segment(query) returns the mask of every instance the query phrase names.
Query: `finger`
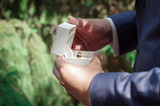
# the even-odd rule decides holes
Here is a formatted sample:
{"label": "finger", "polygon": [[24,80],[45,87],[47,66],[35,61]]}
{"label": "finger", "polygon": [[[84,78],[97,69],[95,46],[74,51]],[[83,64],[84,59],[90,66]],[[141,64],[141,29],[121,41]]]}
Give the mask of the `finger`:
{"label": "finger", "polygon": [[60,70],[66,63],[63,59],[62,57],[58,56],[55,61],[54,66],[55,64],[56,69],[60,71]]}
{"label": "finger", "polygon": [[101,64],[100,55],[100,54],[97,50],[93,55],[92,59],[90,63],[91,64]]}
{"label": "finger", "polygon": [[84,19],[79,18],[75,18],[71,16],[68,16],[68,19],[70,23],[78,26],[79,27],[84,27],[86,25],[87,21]]}
{"label": "finger", "polygon": [[76,43],[72,45],[72,49],[79,51],[81,50],[85,50],[84,46],[83,46],[80,44]]}
{"label": "finger", "polygon": [[68,19],[71,24],[78,25],[78,21],[76,20],[77,19],[71,16],[68,16]]}
{"label": "finger", "polygon": [[74,38],[72,46],[72,49],[77,50],[86,50],[85,46],[84,45],[84,44],[79,37],[79,36],[78,32],[77,34]]}
{"label": "finger", "polygon": [[62,80],[61,77],[61,76],[58,70],[57,70],[54,66],[53,73],[60,82]]}

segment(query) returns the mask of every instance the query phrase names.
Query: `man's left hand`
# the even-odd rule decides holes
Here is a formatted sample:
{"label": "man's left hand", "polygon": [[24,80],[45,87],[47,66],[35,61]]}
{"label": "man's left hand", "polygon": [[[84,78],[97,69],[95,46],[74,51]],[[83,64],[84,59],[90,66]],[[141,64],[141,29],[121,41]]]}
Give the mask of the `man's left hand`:
{"label": "man's left hand", "polygon": [[79,66],[68,63],[63,60],[62,57],[57,57],[57,59],[55,61],[55,67],[53,71],[54,74],[60,82],[61,85],[65,88],[67,92],[76,98],[83,103],[88,106],[90,105],[89,100],[89,90],[90,84],[95,75],[97,75],[99,73],[104,73],[103,69],[102,71],[101,62],[99,56],[96,52],[93,56],[92,60],[91,60],[90,64],[89,64],[85,66]]}

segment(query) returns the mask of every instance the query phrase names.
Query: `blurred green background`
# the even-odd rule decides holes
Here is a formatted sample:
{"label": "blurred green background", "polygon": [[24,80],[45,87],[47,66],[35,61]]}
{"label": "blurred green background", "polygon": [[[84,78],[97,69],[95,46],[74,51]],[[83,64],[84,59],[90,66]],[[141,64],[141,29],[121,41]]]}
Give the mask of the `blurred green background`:
{"label": "blurred green background", "polygon": [[[125,11],[134,9],[135,0],[0,0],[0,106],[4,105],[15,106],[28,106],[32,105],[39,106],[44,106],[48,105],[57,106],[84,106],[80,102],[75,99],[68,94],[66,92],[53,75],[52,70],[54,66],[54,61],[56,57],[50,53],[51,48],[54,36],[48,33],[50,29],[52,24],[59,24],[67,20],[67,16],[70,15],[77,17],[86,18],[105,18],[111,15]],[[103,69],[107,72],[120,71],[120,69],[126,71],[131,72],[133,65],[135,57],[135,51],[117,58],[113,58],[111,47],[107,46],[101,50],[102,65]]]}

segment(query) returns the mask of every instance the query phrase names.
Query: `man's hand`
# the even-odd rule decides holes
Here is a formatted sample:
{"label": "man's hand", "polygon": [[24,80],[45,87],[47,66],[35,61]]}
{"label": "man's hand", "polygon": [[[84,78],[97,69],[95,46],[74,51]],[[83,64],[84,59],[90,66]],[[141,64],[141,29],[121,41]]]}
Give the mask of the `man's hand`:
{"label": "man's hand", "polygon": [[98,55],[95,53],[89,65],[85,66],[79,66],[68,63],[64,61],[61,57],[57,57],[56,61],[55,62],[55,67],[53,71],[53,72],[57,78],[60,82],[61,84],[66,90],[69,93],[83,103],[88,106],[90,105],[89,100],[89,90],[90,84],[95,75],[99,73],[103,73],[104,72],[101,67],[101,62]]}
{"label": "man's hand", "polygon": [[73,24],[77,25],[77,28],[75,36],[73,43],[72,48],[76,50],[81,50],[94,51],[98,50],[102,48],[108,44],[112,42],[112,31],[110,23],[109,24],[108,20],[104,19],[87,19],[75,18],[71,16],[69,16],[68,19],[71,24]]}

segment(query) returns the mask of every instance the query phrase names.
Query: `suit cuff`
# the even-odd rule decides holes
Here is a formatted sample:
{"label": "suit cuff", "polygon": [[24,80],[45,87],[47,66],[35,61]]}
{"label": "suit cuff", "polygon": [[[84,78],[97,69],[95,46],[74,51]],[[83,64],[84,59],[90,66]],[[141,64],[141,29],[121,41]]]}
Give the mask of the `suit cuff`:
{"label": "suit cuff", "polygon": [[118,40],[117,31],[114,23],[111,18],[106,18],[109,22],[111,26],[112,30],[113,37],[113,41],[109,44],[111,47],[113,51],[113,56],[115,57],[119,56],[119,47]]}

